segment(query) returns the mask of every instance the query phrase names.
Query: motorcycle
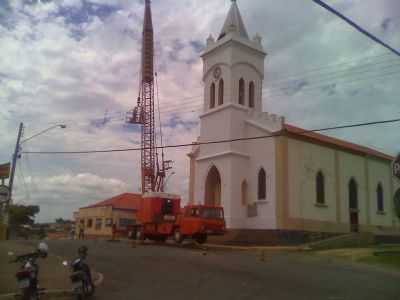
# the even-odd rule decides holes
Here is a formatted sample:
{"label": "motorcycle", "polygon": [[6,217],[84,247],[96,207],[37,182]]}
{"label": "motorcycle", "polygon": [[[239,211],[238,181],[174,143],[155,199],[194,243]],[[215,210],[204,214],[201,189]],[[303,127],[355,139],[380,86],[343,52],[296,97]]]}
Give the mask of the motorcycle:
{"label": "motorcycle", "polygon": [[[21,263],[21,266],[19,270],[16,274],[17,282],[19,290],[20,288],[21,294],[16,294],[16,298],[19,298],[23,300],[39,300],[45,289],[38,288],[38,284],[39,266],[36,261],[39,258],[43,258],[47,257],[47,251],[48,249],[46,244],[40,243],[36,252],[26,254],[17,256],[16,258],[10,261],[10,263]],[[7,254],[10,256],[14,256],[14,253],[10,252]]]}
{"label": "motorcycle", "polygon": [[72,284],[72,288],[77,300],[81,300],[89,297],[93,295],[95,291],[95,287],[92,281],[91,273],[90,268],[85,261],[87,255],[86,251],[84,254],[80,253],[78,258],[69,263],[68,261],[64,261],[63,265],[67,267],[70,266],[71,268],[71,272],[70,279]]}

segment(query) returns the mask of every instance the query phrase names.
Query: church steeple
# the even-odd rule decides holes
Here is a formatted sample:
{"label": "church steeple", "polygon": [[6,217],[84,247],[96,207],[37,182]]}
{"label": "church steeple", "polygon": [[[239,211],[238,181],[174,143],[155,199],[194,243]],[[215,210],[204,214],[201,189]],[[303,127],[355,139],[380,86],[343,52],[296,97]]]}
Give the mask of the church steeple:
{"label": "church steeple", "polygon": [[231,32],[236,32],[240,37],[244,38],[249,39],[249,37],[243,21],[238,7],[236,1],[237,0],[232,0],[232,4],[225,22],[218,39],[222,38],[226,35]]}

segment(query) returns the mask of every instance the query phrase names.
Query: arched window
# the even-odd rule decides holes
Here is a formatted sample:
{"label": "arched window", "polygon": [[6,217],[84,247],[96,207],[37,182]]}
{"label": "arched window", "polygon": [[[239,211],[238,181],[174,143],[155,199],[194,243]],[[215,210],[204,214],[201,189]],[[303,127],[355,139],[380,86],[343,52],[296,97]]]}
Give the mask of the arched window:
{"label": "arched window", "polygon": [[377,211],[379,212],[383,212],[384,210],[384,197],[383,188],[381,183],[379,183],[377,187],[376,194],[377,192]]}
{"label": "arched window", "polygon": [[266,198],[266,173],[264,169],[263,168],[259,171],[258,176],[258,199],[261,200],[265,200]]}
{"label": "arched window", "polygon": [[215,107],[215,83],[212,83],[212,84],[210,88],[210,107],[211,109]]}
{"label": "arched window", "polygon": [[349,208],[352,209],[358,209],[358,190],[357,183],[354,178],[352,178],[349,183]]}
{"label": "arched window", "polygon": [[245,103],[245,82],[243,78],[242,77],[239,81],[239,98],[238,102],[240,105],[244,105]]}
{"label": "arched window", "polygon": [[249,85],[249,106],[250,108],[254,108],[255,104],[254,105],[255,89],[254,83],[252,80]]}
{"label": "arched window", "polygon": [[325,182],[323,173],[320,170],[317,174],[316,179],[316,188],[317,204],[325,204]]}
{"label": "arched window", "polygon": [[223,79],[220,79],[219,83],[218,100],[218,105],[222,105],[224,102],[224,83]]}
{"label": "arched window", "polygon": [[241,186],[241,195],[242,205],[246,206],[248,203],[248,185],[246,180],[243,180]]}

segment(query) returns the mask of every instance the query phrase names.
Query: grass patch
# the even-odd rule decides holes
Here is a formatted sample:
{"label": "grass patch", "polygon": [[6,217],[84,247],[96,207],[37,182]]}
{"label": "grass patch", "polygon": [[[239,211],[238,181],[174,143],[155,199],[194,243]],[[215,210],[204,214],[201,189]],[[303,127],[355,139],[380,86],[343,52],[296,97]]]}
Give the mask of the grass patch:
{"label": "grass patch", "polygon": [[366,264],[380,266],[388,268],[400,270],[400,245],[380,245],[378,246],[369,248],[339,249],[318,251],[317,255],[328,256],[341,259],[350,260],[354,262],[364,263]]}
{"label": "grass patch", "polygon": [[400,270],[400,255],[398,254],[396,255],[389,255],[371,256],[359,258],[358,261],[362,263],[366,263],[372,265],[379,265],[397,269]]}

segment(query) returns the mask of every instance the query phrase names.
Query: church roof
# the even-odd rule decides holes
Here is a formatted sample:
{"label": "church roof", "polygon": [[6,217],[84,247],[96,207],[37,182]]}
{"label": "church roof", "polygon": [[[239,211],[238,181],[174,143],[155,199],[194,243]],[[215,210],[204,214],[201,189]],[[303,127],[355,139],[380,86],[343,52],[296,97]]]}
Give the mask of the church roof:
{"label": "church roof", "polygon": [[242,18],[239,9],[237,5],[236,0],[232,0],[232,4],[225,22],[218,39],[222,38],[230,32],[237,32],[240,36],[244,38],[249,39],[249,37]]}
{"label": "church roof", "polygon": [[370,148],[352,143],[339,139],[331,137],[314,132],[304,132],[307,130],[288,124],[284,124],[284,130],[288,133],[292,135],[296,136],[300,138],[316,142],[322,144],[339,148],[345,151],[353,152],[353,153],[380,158],[386,160],[393,161],[394,157]]}

